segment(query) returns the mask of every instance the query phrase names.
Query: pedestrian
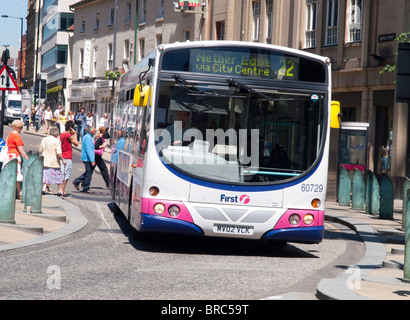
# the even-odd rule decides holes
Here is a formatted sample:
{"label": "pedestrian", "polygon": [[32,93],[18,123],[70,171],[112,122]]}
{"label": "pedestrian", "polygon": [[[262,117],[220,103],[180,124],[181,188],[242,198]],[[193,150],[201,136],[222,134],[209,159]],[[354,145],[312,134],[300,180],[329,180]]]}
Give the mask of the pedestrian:
{"label": "pedestrian", "polygon": [[382,173],[386,173],[390,170],[389,161],[390,152],[389,141],[388,141],[385,143],[386,144],[381,146],[381,161]]}
{"label": "pedestrian", "polygon": [[50,129],[50,135],[42,139],[40,146],[40,151],[44,157],[43,180],[43,195],[47,189],[51,184],[55,184],[58,186],[58,190],[57,195],[62,195],[61,190],[63,179],[61,171],[61,163],[66,166],[66,162],[62,156],[61,142],[59,138],[58,139],[59,134],[58,130],[55,126]]}
{"label": "pedestrian", "polygon": [[8,158],[3,164],[3,168],[10,161],[16,158],[18,162],[17,167],[17,182],[16,186],[17,190],[16,196],[17,200],[22,198],[21,189],[21,181],[23,181],[23,176],[21,170],[21,156],[26,160],[28,160],[28,157],[26,153],[23,148],[24,144],[20,134],[25,124],[20,120],[13,120],[12,125],[13,131],[9,134],[6,140],[6,143],[8,147]]}
{"label": "pedestrian", "polygon": [[69,110],[67,114],[67,121],[74,121],[74,116],[71,110]]}
{"label": "pedestrian", "polygon": [[94,134],[95,136],[96,131],[95,127],[89,127],[86,134],[83,136],[81,152],[81,160],[83,161],[85,168],[85,173],[80,176],[73,181],[74,187],[78,190],[80,190],[79,186],[82,184],[83,188],[82,192],[89,193],[94,193],[90,188],[91,180],[93,171],[93,167],[96,165],[95,160],[95,148],[93,138]]}
{"label": "pedestrian", "polygon": [[43,106],[39,106],[36,112],[36,117],[37,125],[36,130],[37,132],[40,128],[41,130],[42,122],[42,116],[44,111],[44,107]]}
{"label": "pedestrian", "polygon": [[[96,136],[95,143],[95,162],[98,167],[103,178],[106,184],[107,188],[109,188],[109,176],[108,169],[102,156],[103,156],[105,148],[108,144],[105,138],[104,137],[106,132],[106,128],[104,126],[100,126]],[[93,167],[94,171],[95,167]]]}
{"label": "pedestrian", "polygon": [[77,138],[79,142],[82,138],[84,134],[84,131],[86,126],[86,122],[85,117],[86,119],[85,109],[83,108],[81,108],[79,113],[76,114],[74,120],[75,118],[75,123],[77,126]]}
{"label": "pedestrian", "polygon": [[35,120],[36,116],[35,118],[36,114],[36,106],[32,106],[31,109],[31,120],[33,128],[35,128],[36,122]]}
{"label": "pedestrian", "polygon": [[30,108],[26,105],[25,104],[22,111],[23,115],[22,114],[24,126],[26,126],[26,130],[28,131],[29,130],[30,116]]}
{"label": "pedestrian", "polygon": [[94,125],[94,121],[93,116],[91,112],[88,112],[86,118],[86,124],[87,128],[95,126]]}
{"label": "pedestrian", "polygon": [[53,114],[50,107],[47,107],[47,108],[43,115],[43,118],[45,122],[46,128],[46,134],[48,134],[50,127],[51,122],[53,118]]}
{"label": "pedestrian", "polygon": [[67,114],[66,116],[65,111],[64,109],[60,111],[59,119],[60,123],[60,133],[64,132],[65,130],[65,125],[67,121]]}
{"label": "pedestrian", "polygon": [[108,132],[109,128],[109,122],[107,113],[104,113],[103,117],[99,119],[99,127],[103,127],[102,126],[106,128],[104,135],[104,139],[109,139],[110,137]]}
{"label": "pedestrian", "polygon": [[57,126],[59,133],[60,131],[60,113],[62,108],[60,104],[57,109],[54,112],[54,116],[56,123],[56,128]]}
{"label": "pedestrian", "polygon": [[67,195],[65,191],[66,186],[68,181],[71,177],[72,169],[72,145],[78,146],[77,134],[74,128],[74,121],[66,121],[65,128],[65,132],[60,135],[60,138],[63,158],[66,163],[65,166],[62,162],[61,166],[61,170],[63,177],[63,181],[61,189],[61,196],[66,197]]}

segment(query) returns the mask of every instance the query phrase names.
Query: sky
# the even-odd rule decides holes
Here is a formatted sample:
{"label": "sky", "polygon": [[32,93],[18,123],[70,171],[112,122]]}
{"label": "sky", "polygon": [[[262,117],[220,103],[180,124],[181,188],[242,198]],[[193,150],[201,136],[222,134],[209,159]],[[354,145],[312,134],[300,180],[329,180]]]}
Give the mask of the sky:
{"label": "sky", "polygon": [[[13,18],[2,18],[1,15],[6,15],[16,17],[23,17],[23,34],[25,34],[27,29],[26,25],[27,7],[28,0],[0,0],[0,56],[4,49],[4,45],[8,45],[11,47],[16,47],[20,50],[21,24],[21,20]],[[17,57],[18,51],[14,53],[15,57]],[[13,50],[11,50],[11,54],[13,58]]]}

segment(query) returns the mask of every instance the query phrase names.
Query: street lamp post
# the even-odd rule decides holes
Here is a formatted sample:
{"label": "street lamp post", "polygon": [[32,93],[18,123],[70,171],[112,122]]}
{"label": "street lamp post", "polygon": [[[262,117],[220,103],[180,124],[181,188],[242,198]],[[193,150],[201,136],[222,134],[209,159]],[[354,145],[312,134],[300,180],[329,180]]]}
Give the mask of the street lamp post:
{"label": "street lamp post", "polygon": [[1,15],[2,18],[9,18],[20,19],[21,25],[21,34],[20,43],[21,41],[20,50],[20,56],[19,75],[19,83],[18,83],[20,91],[21,92],[22,85],[21,87],[22,81],[22,69],[23,51],[23,18],[21,17],[17,17],[5,15]]}

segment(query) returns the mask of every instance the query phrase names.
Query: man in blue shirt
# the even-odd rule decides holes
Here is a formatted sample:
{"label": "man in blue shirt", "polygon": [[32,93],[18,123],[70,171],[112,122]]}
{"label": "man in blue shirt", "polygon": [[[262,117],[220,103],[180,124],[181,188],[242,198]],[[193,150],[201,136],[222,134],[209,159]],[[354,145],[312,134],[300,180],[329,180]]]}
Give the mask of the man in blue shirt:
{"label": "man in blue shirt", "polygon": [[81,108],[79,113],[76,114],[74,119],[77,126],[77,137],[78,141],[82,140],[84,134],[84,130],[86,127],[86,118],[87,116],[84,108]]}
{"label": "man in blue shirt", "polygon": [[85,173],[84,173],[73,181],[73,184],[78,191],[80,183],[84,184],[83,185],[83,192],[88,193],[94,193],[90,188],[91,180],[95,165],[96,165],[95,160],[95,151],[93,137],[95,135],[96,131],[95,127],[89,127],[87,132],[84,136],[82,141],[81,156],[81,160],[83,161],[85,168]]}

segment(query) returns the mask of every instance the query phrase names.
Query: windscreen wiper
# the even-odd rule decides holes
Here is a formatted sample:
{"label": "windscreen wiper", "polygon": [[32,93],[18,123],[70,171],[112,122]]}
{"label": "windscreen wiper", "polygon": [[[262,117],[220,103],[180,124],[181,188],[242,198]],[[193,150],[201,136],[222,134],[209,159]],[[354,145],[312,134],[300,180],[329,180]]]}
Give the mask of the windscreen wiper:
{"label": "windscreen wiper", "polygon": [[231,78],[226,80],[229,86],[238,88],[241,90],[246,92],[246,93],[258,95],[264,99],[269,100],[273,100],[271,96],[270,98],[269,96],[262,93],[258,92],[251,88]]}
{"label": "windscreen wiper", "polygon": [[[187,91],[189,96],[211,97],[224,98],[244,98],[244,96],[239,96],[228,94],[220,94],[215,92],[203,91],[197,88],[195,84],[190,83],[178,75],[173,75],[173,80],[174,78],[175,82],[181,84],[183,88]],[[192,87],[194,89],[192,89],[188,87]]]}

